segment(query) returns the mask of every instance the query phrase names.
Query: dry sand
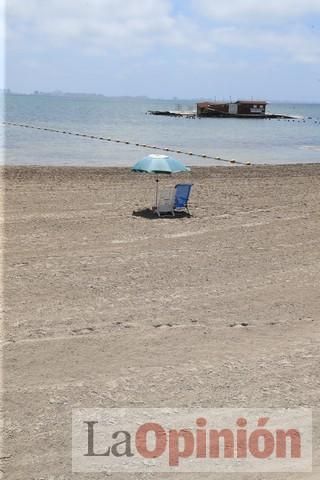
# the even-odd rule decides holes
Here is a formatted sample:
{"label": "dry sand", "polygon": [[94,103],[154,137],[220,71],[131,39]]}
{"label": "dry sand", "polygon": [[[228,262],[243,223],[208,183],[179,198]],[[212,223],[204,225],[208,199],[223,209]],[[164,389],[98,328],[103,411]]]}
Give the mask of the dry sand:
{"label": "dry sand", "polygon": [[[4,406],[6,417],[3,463],[4,478],[19,480],[106,478],[100,475],[71,475],[71,407],[84,407],[291,407],[308,406],[314,408],[314,474],[211,474],[204,477],[214,479],[318,479],[320,474],[318,412],[320,384],[319,371],[320,251],[319,247],[320,165],[297,166],[194,168],[191,174],[161,178],[161,186],[187,180],[194,184],[191,200],[192,217],[158,219],[131,213],[152,205],[154,182],[152,176],[133,174],[124,168],[5,168],[5,281]],[[175,475],[177,479],[203,477],[199,475]],[[135,474],[128,478],[151,478],[146,474]],[[127,479],[125,474],[113,474],[114,479]],[[160,480],[171,476],[158,474],[151,476]]]}

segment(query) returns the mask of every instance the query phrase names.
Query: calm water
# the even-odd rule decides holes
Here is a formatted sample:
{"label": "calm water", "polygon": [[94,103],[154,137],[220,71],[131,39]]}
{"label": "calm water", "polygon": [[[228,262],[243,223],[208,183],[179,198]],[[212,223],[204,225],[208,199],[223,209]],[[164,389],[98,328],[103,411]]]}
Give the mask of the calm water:
{"label": "calm water", "polygon": [[[5,115],[7,121],[29,124],[111,137],[141,143],[148,143],[227,158],[262,164],[320,162],[320,105],[284,104],[272,104],[267,107],[269,112],[305,116],[305,122],[300,121],[240,119],[185,119],[145,115],[146,111],[152,109],[176,109],[179,102],[181,110],[191,110],[196,107],[193,102],[140,99],[111,99],[103,97],[68,97],[29,95],[11,95],[6,97]],[[5,163],[11,164],[66,165],[130,165],[152,151],[145,149],[41,131],[8,126],[5,141]],[[214,164],[214,161],[183,156],[179,154],[179,158],[189,164],[197,165]]]}

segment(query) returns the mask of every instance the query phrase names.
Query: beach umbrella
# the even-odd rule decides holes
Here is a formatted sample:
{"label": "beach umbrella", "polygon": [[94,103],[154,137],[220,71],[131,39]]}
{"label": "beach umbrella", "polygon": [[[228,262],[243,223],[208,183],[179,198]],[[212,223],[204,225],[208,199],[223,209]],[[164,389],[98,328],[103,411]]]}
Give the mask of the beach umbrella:
{"label": "beach umbrella", "polygon": [[167,155],[151,154],[136,163],[132,168],[133,171],[147,173],[156,174],[156,206],[158,202],[158,185],[159,181],[158,174],[169,174],[181,172],[189,172],[190,168],[185,166],[183,163]]}

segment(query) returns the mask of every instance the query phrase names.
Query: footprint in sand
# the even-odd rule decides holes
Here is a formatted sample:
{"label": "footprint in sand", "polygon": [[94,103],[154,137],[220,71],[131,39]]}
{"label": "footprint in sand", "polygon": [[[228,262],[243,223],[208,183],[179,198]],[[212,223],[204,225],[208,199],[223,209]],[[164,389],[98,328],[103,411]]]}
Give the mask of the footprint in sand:
{"label": "footprint in sand", "polygon": [[167,324],[156,324],[152,326],[155,328],[164,328],[173,327],[173,324],[169,323],[165,323]]}
{"label": "footprint in sand", "polygon": [[71,331],[73,335],[81,335],[91,333],[95,330],[94,329],[93,327],[84,327],[86,328],[75,329]]}
{"label": "footprint in sand", "polygon": [[250,324],[246,322],[242,322],[238,324],[236,323],[230,324],[229,326],[233,328],[234,326],[235,328],[248,327],[249,325]]}

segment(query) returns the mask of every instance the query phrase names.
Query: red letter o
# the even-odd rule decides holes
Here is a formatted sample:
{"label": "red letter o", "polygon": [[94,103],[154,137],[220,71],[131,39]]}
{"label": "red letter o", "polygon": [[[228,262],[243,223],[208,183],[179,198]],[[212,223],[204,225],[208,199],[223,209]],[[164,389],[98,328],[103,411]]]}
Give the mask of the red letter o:
{"label": "red letter o", "polygon": [[[136,447],[139,454],[145,458],[156,458],[160,456],[164,453],[166,446],[167,440],[165,431],[162,426],[156,423],[147,423],[141,426],[140,426],[136,433]],[[147,434],[150,432],[154,432],[156,439],[156,444],[154,450],[148,450],[147,445]]]}

